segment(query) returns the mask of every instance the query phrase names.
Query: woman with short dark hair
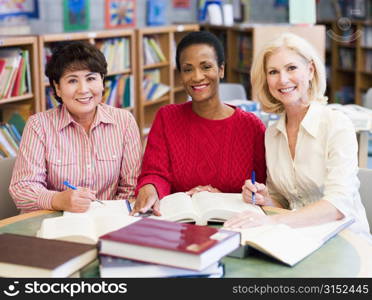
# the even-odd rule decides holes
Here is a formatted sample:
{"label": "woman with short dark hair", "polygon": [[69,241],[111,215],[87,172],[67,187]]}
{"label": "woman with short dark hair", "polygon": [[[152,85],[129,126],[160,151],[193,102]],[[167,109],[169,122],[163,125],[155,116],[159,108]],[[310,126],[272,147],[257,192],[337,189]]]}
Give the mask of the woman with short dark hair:
{"label": "woman with short dark hair", "polygon": [[[91,44],[82,42],[72,42],[56,48],[45,70],[56,97],[61,105],[53,109],[33,115],[28,120],[23,134],[9,190],[18,208],[23,212],[27,212],[40,209],[61,210],[76,212],[86,211],[90,206],[91,201],[98,199],[112,200],[132,198],[140,168],[141,148],[138,127],[132,115],[126,110],[112,107],[102,103],[104,88],[104,78],[107,73],[107,65],[104,55]],[[78,189],[71,189],[63,184],[66,180]]]}

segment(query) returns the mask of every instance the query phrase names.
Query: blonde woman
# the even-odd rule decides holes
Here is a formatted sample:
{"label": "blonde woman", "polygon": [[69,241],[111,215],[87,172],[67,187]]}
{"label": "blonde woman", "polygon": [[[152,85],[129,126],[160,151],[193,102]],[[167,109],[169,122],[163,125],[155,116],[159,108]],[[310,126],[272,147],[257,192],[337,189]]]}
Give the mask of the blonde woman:
{"label": "blonde woman", "polygon": [[258,205],[267,205],[292,209],[289,213],[270,216],[261,216],[245,212],[234,217],[225,223],[225,227],[246,227],[277,223],[283,223],[296,227],[319,224],[336,220],[349,216],[356,219],[350,228],[355,231],[369,236],[369,228],[364,207],[361,202],[358,190],[359,189],[357,156],[358,148],[354,127],[350,120],[340,112],[330,110],[326,105],[327,99],[324,95],[326,87],[325,68],[313,47],[305,40],[293,34],[286,33],[265,45],[253,62],[251,76],[253,90],[257,91],[256,98],[266,112],[277,113],[281,115],[280,119],[266,130],[265,137],[267,172],[267,181],[253,184],[248,180],[243,187],[243,200],[252,203],[252,193],[255,193],[255,200]]}

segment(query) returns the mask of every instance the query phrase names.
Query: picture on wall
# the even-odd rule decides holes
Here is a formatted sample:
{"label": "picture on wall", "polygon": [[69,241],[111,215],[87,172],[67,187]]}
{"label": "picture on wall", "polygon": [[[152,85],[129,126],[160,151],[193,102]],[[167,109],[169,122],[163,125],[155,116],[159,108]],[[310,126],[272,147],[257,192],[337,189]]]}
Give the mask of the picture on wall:
{"label": "picture on wall", "polygon": [[39,18],[38,0],[0,0],[0,20],[3,19],[12,17],[25,16],[29,18]]}
{"label": "picture on wall", "polygon": [[74,31],[85,30],[89,29],[90,11],[89,0],[63,0],[64,20],[64,31]]}
{"label": "picture on wall", "polygon": [[106,28],[134,27],[136,24],[136,0],[105,0],[105,24]]}

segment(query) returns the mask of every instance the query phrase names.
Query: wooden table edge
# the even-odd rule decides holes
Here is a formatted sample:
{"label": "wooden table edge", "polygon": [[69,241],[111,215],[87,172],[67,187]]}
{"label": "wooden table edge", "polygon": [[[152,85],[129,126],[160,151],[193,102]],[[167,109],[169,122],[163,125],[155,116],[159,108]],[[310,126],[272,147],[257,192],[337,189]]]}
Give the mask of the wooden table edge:
{"label": "wooden table edge", "polygon": [[36,211],[35,211],[18,215],[0,220],[0,227],[1,227],[24,220],[35,217],[43,215],[50,214],[54,213],[56,211],[46,210],[38,210]]}

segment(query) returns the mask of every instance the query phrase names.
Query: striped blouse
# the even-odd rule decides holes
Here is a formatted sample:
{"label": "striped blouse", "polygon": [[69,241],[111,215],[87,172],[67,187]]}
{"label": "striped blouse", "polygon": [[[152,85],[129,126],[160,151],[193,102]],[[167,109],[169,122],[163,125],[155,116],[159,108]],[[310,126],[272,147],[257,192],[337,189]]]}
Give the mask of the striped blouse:
{"label": "striped blouse", "polygon": [[88,188],[96,192],[97,199],[132,199],[140,170],[142,153],[138,127],[133,117],[128,111],[103,104],[97,106],[97,113],[88,134],[72,117],[64,105],[48,111],[35,114],[29,118],[24,130],[20,147],[15,165],[9,190],[17,206],[22,213],[40,209],[52,209],[52,198],[55,193],[66,190],[63,181],[67,180],[73,185]]}

